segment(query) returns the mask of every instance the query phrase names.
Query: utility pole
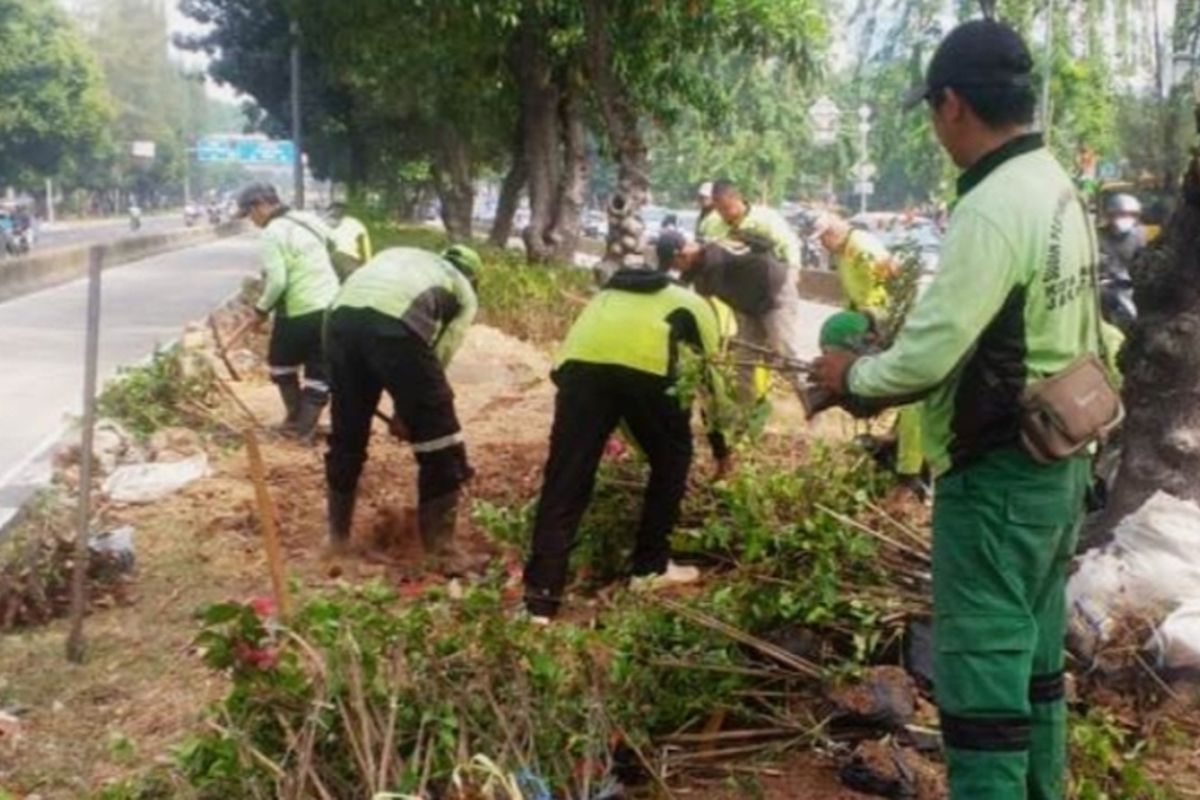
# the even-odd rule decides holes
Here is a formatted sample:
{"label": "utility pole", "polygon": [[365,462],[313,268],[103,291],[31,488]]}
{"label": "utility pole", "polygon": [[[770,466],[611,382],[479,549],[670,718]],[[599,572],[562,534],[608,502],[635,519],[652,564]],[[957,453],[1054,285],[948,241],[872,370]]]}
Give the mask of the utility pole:
{"label": "utility pole", "polygon": [[301,115],[301,81],[300,30],[298,22],[293,19],[290,24],[291,44],[291,65],[290,70],[291,94],[292,134],[294,150],[293,168],[294,172],[294,187],[293,208],[304,209],[304,174]]}
{"label": "utility pole", "polygon": [[192,75],[184,70],[183,75],[183,85],[185,97],[183,128],[184,160],[184,203],[185,207],[190,205],[192,201],[191,188],[191,154],[190,141],[192,129],[192,104],[191,85]]}
{"label": "utility pole", "polygon": [[860,198],[860,213],[867,213],[867,199],[871,189],[870,182],[873,167],[869,167],[868,137],[871,130],[870,118],[872,110],[865,104],[858,109],[858,114],[860,121],[858,130],[860,135],[860,160],[857,171],[857,187]]}

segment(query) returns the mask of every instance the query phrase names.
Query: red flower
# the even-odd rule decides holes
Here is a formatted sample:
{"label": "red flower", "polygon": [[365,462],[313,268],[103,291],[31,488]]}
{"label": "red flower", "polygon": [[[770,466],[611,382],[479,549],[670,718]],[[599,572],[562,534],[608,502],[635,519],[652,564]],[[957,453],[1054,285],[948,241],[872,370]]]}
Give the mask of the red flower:
{"label": "red flower", "polygon": [[249,606],[259,618],[264,620],[273,617],[277,615],[277,606],[273,598],[265,596],[259,596],[250,599],[248,603]]}

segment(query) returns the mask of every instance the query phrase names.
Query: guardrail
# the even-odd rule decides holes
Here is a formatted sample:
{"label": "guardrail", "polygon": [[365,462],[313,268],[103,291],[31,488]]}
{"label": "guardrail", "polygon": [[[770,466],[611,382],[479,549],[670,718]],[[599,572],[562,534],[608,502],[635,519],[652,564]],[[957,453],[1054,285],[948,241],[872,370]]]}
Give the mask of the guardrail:
{"label": "guardrail", "polygon": [[[0,302],[82,278],[86,274],[89,251],[93,245],[67,245],[0,262]],[[217,226],[201,229],[127,236],[103,244],[107,250],[106,268],[116,266],[163,253],[237,234],[244,230],[244,222],[229,222]]]}

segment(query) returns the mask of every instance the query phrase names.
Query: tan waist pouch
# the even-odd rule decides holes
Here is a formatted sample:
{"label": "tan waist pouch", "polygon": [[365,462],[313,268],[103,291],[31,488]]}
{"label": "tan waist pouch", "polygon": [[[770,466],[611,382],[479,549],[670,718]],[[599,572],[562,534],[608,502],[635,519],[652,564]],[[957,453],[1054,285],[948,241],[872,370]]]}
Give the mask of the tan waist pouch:
{"label": "tan waist pouch", "polygon": [[1095,354],[1088,353],[1079,357],[1063,370],[1026,388],[1021,399],[1021,438],[1023,447],[1036,461],[1050,463],[1075,455],[1092,443],[1102,440],[1123,421],[1124,412],[1119,393],[1113,388],[1103,364]]}

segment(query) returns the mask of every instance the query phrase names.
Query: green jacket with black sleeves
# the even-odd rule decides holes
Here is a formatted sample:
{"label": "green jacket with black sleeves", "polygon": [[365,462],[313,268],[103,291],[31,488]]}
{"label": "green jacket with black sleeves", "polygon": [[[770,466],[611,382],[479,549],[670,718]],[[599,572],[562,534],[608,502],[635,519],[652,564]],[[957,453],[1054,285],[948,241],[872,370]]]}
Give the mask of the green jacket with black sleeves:
{"label": "green jacket with black sleeves", "polygon": [[923,398],[923,449],[935,474],[945,473],[992,449],[1019,443],[1019,399],[1029,383],[1061,371],[1083,352],[1097,350],[1096,254],[1087,215],[1071,179],[1046,149],[1039,134],[1016,137],[969,168],[959,179],[959,197],[944,241],[937,274],[906,319],[892,346],[884,353],[859,359],[850,369],[845,383],[852,403],[891,405]]}

